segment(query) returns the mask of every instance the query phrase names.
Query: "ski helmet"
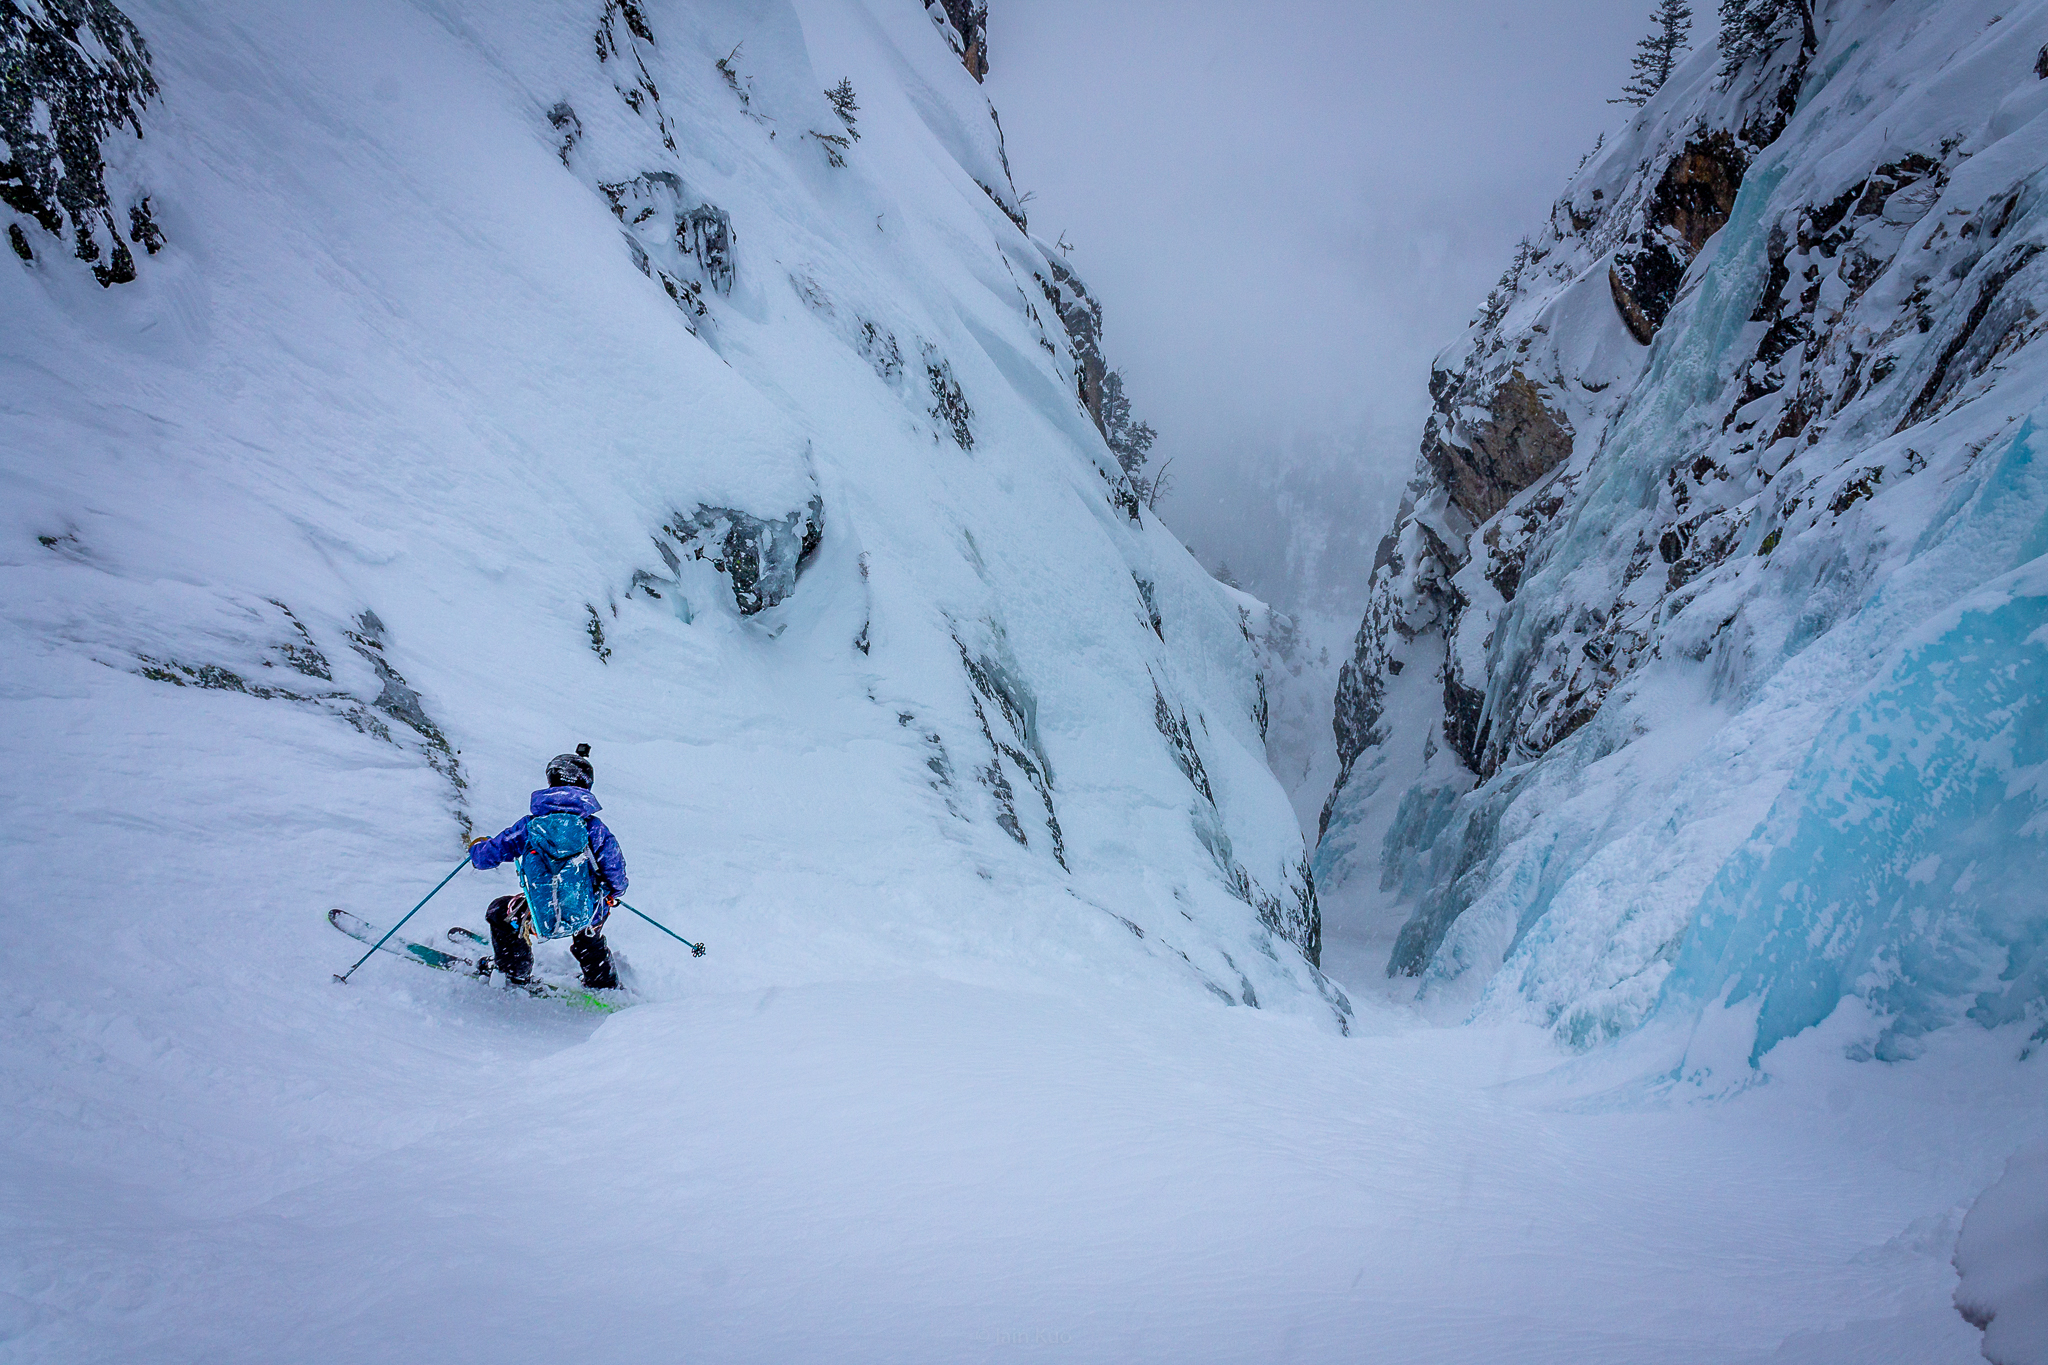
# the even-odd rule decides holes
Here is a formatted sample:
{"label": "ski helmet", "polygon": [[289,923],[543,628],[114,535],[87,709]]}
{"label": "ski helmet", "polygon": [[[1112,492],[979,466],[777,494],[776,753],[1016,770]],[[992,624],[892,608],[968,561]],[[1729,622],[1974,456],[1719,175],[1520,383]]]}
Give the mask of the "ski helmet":
{"label": "ski helmet", "polygon": [[546,770],[546,780],[550,786],[574,786],[590,789],[594,780],[594,769],[589,760],[590,746],[586,743],[580,743],[573,754],[560,754],[549,761]]}

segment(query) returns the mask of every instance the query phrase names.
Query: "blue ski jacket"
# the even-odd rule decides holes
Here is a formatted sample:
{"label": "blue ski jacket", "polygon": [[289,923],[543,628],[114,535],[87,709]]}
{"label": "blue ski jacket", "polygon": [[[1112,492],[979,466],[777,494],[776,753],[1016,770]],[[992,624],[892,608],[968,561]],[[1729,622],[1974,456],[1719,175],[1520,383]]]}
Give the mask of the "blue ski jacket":
{"label": "blue ski jacket", "polygon": [[530,800],[530,813],[499,834],[470,848],[470,860],[474,868],[484,871],[516,858],[526,850],[526,828],[530,818],[556,813],[569,813],[583,816],[590,839],[593,856],[612,894],[622,894],[629,886],[623,857],[617,841],[596,814],[602,808],[590,790],[575,786],[560,786],[533,791]]}

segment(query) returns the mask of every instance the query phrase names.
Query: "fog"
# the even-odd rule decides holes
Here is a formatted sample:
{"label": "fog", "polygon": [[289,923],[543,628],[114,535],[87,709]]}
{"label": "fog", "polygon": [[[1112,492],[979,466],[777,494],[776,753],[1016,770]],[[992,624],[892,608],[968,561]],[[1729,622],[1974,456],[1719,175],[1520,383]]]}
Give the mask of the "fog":
{"label": "fog", "polygon": [[990,93],[1002,115],[1013,172],[1037,234],[1072,244],[1072,261],[1106,306],[1108,361],[1124,372],[1136,412],[1158,428],[1157,460],[1173,460],[1161,513],[1204,561],[1288,610],[1355,614],[1366,566],[1416,456],[1430,359],[1458,333],[1596,136],[1629,112],[1605,101],[1623,85],[1651,0],[1445,0],[1436,4],[996,0],[990,5]]}
{"label": "fog", "polygon": [[[1459,333],[1597,136],[1633,111],[1607,102],[1624,84],[1653,0],[1449,0],[1427,5],[1304,0],[1287,6],[1206,0],[991,0],[987,89],[1001,112],[1013,175],[1038,235],[1060,243],[1106,308],[1105,357],[1124,374],[1135,412],[1159,431],[1154,467],[1166,466],[1169,486],[1157,510],[1211,571],[1265,598],[1290,619],[1274,638],[1268,756],[1311,840],[1337,765],[1330,725],[1335,679],[1360,621],[1371,558],[1413,467],[1425,413],[1430,360]],[[1711,17],[1696,22],[1694,42],[1711,41]]]}

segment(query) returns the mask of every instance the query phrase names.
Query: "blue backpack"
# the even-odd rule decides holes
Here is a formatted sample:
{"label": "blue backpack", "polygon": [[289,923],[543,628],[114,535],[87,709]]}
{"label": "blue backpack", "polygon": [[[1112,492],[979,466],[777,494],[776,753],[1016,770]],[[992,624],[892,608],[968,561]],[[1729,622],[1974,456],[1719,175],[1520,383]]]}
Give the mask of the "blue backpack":
{"label": "blue backpack", "polygon": [[566,811],[530,818],[526,831],[526,850],[518,857],[517,868],[536,933],[543,939],[566,938],[592,925],[601,902],[595,883],[596,873],[589,836],[583,817]]}

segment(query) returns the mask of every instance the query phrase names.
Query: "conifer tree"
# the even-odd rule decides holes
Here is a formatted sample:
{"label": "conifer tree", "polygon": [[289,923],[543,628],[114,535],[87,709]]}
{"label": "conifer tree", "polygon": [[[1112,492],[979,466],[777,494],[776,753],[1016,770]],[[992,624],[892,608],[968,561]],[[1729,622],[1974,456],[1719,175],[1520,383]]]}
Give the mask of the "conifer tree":
{"label": "conifer tree", "polygon": [[1124,392],[1121,374],[1112,370],[1105,375],[1102,386],[1102,425],[1107,444],[1127,474],[1136,476],[1149,459],[1149,452],[1156,439],[1156,431],[1147,423],[1133,419],[1130,401]]}
{"label": "conifer tree", "polygon": [[1812,0],[1722,0],[1720,11],[1721,29],[1718,44],[1723,55],[1722,76],[1730,76],[1752,56],[1767,52],[1788,36],[1795,24],[1800,26],[1804,43],[1810,47],[1814,42]]}
{"label": "conifer tree", "polygon": [[1169,486],[1168,461],[1149,477],[1144,473],[1158,434],[1148,423],[1135,419],[1119,372],[1112,370],[1106,373],[1102,384],[1101,425],[1107,445],[1128,477],[1137,496],[1149,506],[1155,507]]}
{"label": "conifer tree", "polygon": [[824,92],[837,115],[844,124],[852,140],[860,141],[860,134],[856,127],[859,106],[849,78],[843,78],[841,82]]}
{"label": "conifer tree", "polygon": [[1690,48],[1689,35],[1693,12],[1686,0],[1662,0],[1651,16],[1653,26],[1651,32],[1640,40],[1632,63],[1634,74],[1620,96],[1607,102],[1641,106],[1654,96],[1669,77],[1680,56]]}

